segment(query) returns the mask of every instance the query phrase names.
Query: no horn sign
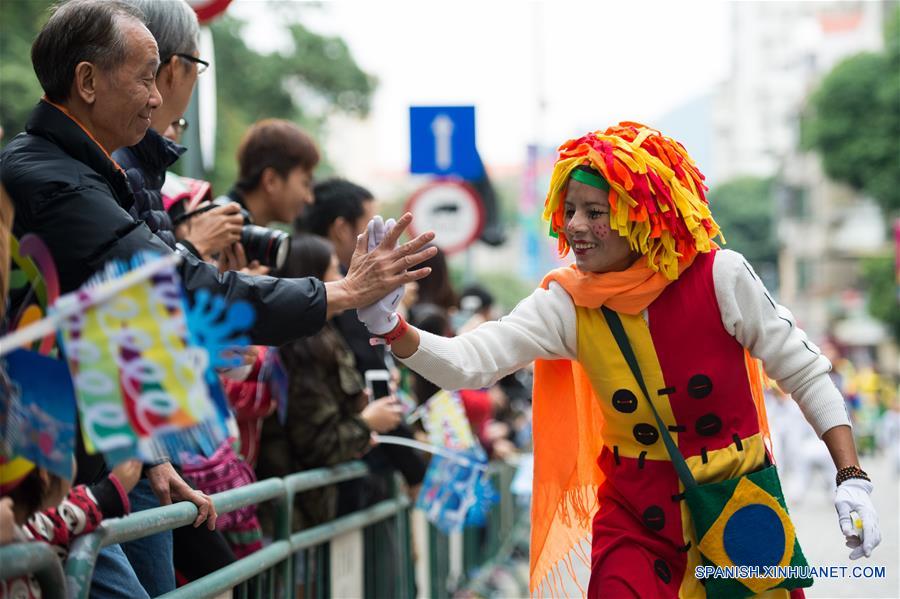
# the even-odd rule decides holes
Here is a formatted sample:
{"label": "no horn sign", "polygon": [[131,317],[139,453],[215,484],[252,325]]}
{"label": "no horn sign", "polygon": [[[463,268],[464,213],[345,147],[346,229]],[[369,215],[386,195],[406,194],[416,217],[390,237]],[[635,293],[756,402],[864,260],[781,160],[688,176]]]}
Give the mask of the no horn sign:
{"label": "no horn sign", "polygon": [[472,187],[460,181],[450,180],[440,180],[429,183],[415,192],[407,202],[405,210],[412,214],[413,220],[410,226],[410,234],[414,236],[430,230],[435,232],[434,244],[449,255],[461,251],[473,243],[481,235],[485,218],[484,210],[480,197]]}

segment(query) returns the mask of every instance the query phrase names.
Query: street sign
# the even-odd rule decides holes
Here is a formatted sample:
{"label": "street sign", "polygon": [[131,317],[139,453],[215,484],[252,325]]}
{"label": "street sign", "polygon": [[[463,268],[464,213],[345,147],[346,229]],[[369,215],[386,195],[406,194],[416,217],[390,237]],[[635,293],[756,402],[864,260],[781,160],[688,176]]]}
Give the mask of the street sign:
{"label": "street sign", "polygon": [[411,237],[430,230],[436,233],[434,243],[449,255],[465,249],[479,237],[484,226],[484,212],[482,204],[476,192],[465,183],[451,180],[440,180],[428,184],[415,192],[406,203],[405,212],[409,212],[414,216],[409,229]]}
{"label": "street sign", "polygon": [[196,13],[200,23],[205,23],[212,20],[216,16],[225,11],[232,0],[187,0],[188,4],[193,8]]}
{"label": "street sign", "polygon": [[418,174],[454,175],[466,179],[473,179],[481,176],[484,170],[476,148],[475,133],[475,106],[411,106],[410,111],[410,139],[411,161],[410,172]]}

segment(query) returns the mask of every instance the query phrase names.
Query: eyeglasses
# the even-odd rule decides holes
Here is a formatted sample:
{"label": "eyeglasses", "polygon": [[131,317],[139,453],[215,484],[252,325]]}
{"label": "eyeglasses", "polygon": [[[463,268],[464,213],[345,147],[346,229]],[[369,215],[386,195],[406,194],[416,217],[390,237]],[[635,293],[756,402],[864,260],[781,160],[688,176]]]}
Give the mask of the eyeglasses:
{"label": "eyeglasses", "polygon": [[177,120],[172,122],[170,125],[175,133],[175,134],[180,136],[189,126],[189,122],[183,117]]}
{"label": "eyeglasses", "polygon": [[198,75],[203,73],[210,67],[210,63],[189,54],[180,53],[176,53],[172,55],[196,64],[197,64],[197,71]]}

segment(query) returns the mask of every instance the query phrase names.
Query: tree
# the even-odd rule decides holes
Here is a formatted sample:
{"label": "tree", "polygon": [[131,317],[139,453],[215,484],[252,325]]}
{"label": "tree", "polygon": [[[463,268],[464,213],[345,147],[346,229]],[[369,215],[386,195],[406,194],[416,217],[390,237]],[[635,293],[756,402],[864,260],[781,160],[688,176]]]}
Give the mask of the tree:
{"label": "tree", "polygon": [[243,133],[254,122],[263,118],[281,118],[296,121],[317,138],[322,131],[325,119],[331,112],[338,111],[365,116],[368,112],[376,81],[356,64],[344,41],[336,37],[321,36],[296,23],[286,26],[294,48],[285,53],[260,54],[247,46],[241,35],[244,23],[230,15],[214,21],[211,27],[216,51],[218,118],[215,171],[211,176],[215,191],[224,192],[235,180],[236,172],[235,151]]}
{"label": "tree", "polygon": [[885,28],[885,51],[880,53],[861,53],[846,59],[834,67],[822,81],[812,96],[809,113],[803,122],[803,137],[806,146],[819,152],[827,175],[869,195],[879,203],[887,215],[900,208],[900,7],[891,13]]}
{"label": "tree", "polygon": [[863,276],[868,286],[868,300],[867,305],[869,313],[876,318],[884,322],[895,339],[900,343],[900,310],[898,306],[897,286],[894,261],[891,256],[867,258],[862,264]]}
{"label": "tree", "polygon": [[15,134],[23,130],[28,116],[40,97],[42,92],[32,69],[30,58],[31,45],[39,30],[48,17],[48,10],[51,5],[51,0],[33,0],[25,1],[3,0],[0,4],[0,125],[4,130],[4,141],[8,142]]}
{"label": "tree", "polygon": [[767,178],[749,177],[740,177],[719,185],[710,191],[709,201],[713,216],[720,227],[727,243],[726,247],[742,253],[754,267],[774,269],[778,256],[778,247],[773,220],[772,180]]}
{"label": "tree", "polygon": [[[890,224],[892,214],[900,210],[900,7],[895,6],[886,21],[884,52],[858,54],[839,63],[823,80],[811,98],[809,114],[801,122],[804,145],[820,154],[827,175],[871,196],[882,208]],[[896,340],[900,343],[900,318],[894,260],[890,257],[868,259],[863,264],[863,274],[868,286],[868,311],[886,324]]]}

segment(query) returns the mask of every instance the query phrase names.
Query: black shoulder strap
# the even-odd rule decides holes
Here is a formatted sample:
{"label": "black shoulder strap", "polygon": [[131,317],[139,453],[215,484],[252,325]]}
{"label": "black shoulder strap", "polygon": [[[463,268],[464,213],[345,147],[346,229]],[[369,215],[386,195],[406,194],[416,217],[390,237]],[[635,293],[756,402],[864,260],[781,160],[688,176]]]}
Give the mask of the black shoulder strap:
{"label": "black shoulder strap", "polygon": [[665,424],[659,415],[651,399],[642,376],[637,359],[634,353],[620,318],[616,312],[605,306],[601,306],[601,310],[625,360],[636,380],[654,415],[661,436],[674,467],[682,483],[686,488],[698,486],[689,468],[677,447]]}

